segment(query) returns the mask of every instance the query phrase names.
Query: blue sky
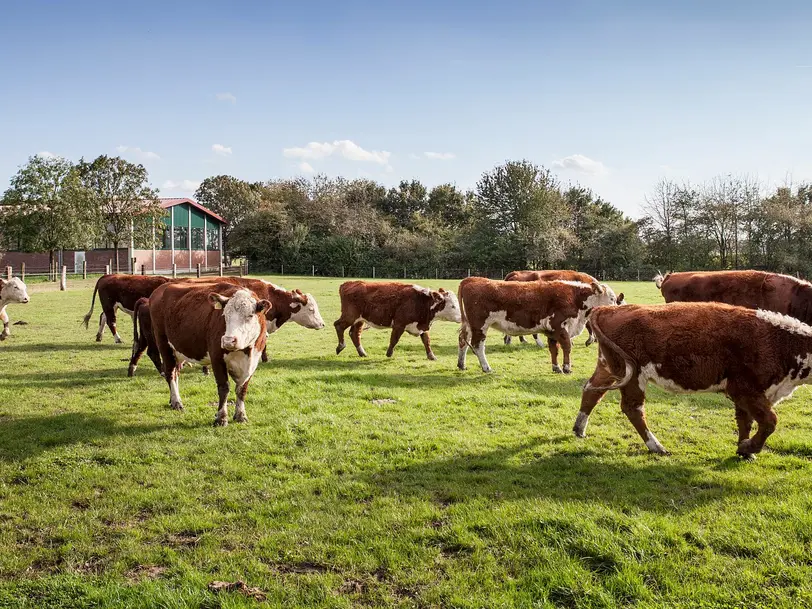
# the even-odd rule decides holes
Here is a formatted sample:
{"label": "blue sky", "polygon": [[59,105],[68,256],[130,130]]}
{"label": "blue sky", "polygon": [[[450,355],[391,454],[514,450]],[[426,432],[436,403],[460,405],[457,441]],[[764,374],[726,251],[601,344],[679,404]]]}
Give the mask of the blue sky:
{"label": "blue sky", "polygon": [[471,188],[483,172],[508,159],[527,158],[553,169],[563,181],[584,183],[634,217],[659,176],[698,181],[726,172],[756,174],[768,183],[812,180],[812,3],[807,1],[686,0],[655,6],[655,2],[583,0],[491,3],[454,1],[164,2],[0,2],[0,189],[30,155],[47,152],[75,159],[108,153],[144,163],[162,196],[189,195],[203,178],[223,172],[254,181],[314,171],[349,177],[370,177],[388,184],[416,177],[431,185],[448,181]]}

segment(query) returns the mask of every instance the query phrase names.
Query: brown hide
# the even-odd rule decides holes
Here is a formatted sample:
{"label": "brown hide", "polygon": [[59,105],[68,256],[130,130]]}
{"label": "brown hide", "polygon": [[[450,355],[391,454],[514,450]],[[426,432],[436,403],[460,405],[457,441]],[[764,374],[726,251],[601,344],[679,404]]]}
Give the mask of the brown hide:
{"label": "brown hide", "polygon": [[[673,303],[665,305],[629,305],[622,307],[597,307],[592,311],[591,320],[599,341],[599,359],[595,372],[583,391],[581,409],[575,427],[576,434],[582,437],[590,413],[606,391],[618,388],[621,392],[621,407],[651,451],[666,453],[647,426],[644,411],[645,385],[639,385],[654,375],[667,383],[666,389],[684,391],[722,391],[734,402],[739,430],[738,454],[747,457],[760,451],[766,439],[773,431],[777,420],[771,406],[791,393],[791,387],[784,391],[777,387],[781,382],[802,384],[809,381],[812,328],[793,318],[721,303]],[[750,432],[753,421],[758,422],[758,432],[750,439]]]}
{"label": "brown hide", "polygon": [[[117,342],[119,342],[116,325],[116,303],[128,311],[133,311],[137,300],[143,297],[149,297],[156,288],[172,279],[161,276],[147,276],[120,274],[109,274],[101,277],[96,283],[92,299],[91,309],[83,319],[83,323],[87,329],[95,306],[95,301],[97,293],[106,323]],[[101,341],[104,327],[100,315],[100,325],[96,337],[96,341]]]}
{"label": "brown hide", "polygon": [[537,281],[567,280],[572,281],[579,281],[588,284],[598,281],[593,277],[585,273],[571,270],[542,270],[538,271],[528,270],[520,270],[516,271],[512,271],[505,276],[505,281],[518,281],[522,282]]}
{"label": "brown hide", "polygon": [[720,302],[755,309],[759,308],[793,316],[807,323],[812,323],[812,284],[787,275],[758,271],[744,270],[738,271],[683,272],[667,274],[663,280],[660,289],[666,302]]}

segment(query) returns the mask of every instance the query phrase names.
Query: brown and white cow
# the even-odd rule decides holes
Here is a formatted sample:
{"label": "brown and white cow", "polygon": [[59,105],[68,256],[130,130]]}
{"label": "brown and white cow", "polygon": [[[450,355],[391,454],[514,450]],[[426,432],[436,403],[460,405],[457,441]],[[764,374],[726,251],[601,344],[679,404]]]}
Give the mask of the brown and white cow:
{"label": "brown and white cow", "polygon": [[[629,305],[617,308],[601,307],[592,311],[591,320],[599,342],[599,356],[596,369],[583,390],[580,411],[574,425],[575,436],[584,437],[590,413],[608,390],[620,389],[621,408],[652,453],[668,454],[647,426],[644,408],[646,384],[652,382],[672,392],[722,392],[733,401],[738,429],[738,455],[748,458],[761,451],[767,438],[775,430],[777,419],[773,406],[793,393],[796,387],[812,381],[812,327],[792,317],[765,310],[756,310],[720,303],[673,303],[664,305]],[[759,425],[752,439],[750,434],[754,420]]]}
{"label": "brown and white cow", "polygon": [[434,320],[445,320],[457,323],[461,321],[459,304],[455,294],[443,289],[433,290],[414,284],[389,281],[385,282],[354,280],[343,283],[339,288],[341,304],[341,316],[334,323],[338,338],[337,355],[345,348],[344,331],[350,327],[349,335],[360,357],[367,357],[360,338],[365,323],[374,328],[392,328],[390,343],[386,356],[391,358],[395,348],[404,331],[421,338],[429,360],[437,360],[430,346],[429,330]]}
{"label": "brown and white cow", "polygon": [[808,324],[812,324],[812,283],[787,275],[749,270],[686,272],[667,273],[664,277],[659,274],[654,278],[655,284],[661,292],[666,302],[720,302],[755,309],[763,309],[792,316]]}
{"label": "brown and white cow", "polygon": [[[505,281],[521,281],[519,282],[561,280],[576,281],[588,284],[598,283],[597,279],[586,273],[570,270],[521,270],[509,272],[505,277]],[[584,346],[589,346],[595,342],[594,335],[587,320],[586,327],[589,336]],[[539,347],[545,346],[540,340],[538,334],[533,334],[533,338]],[[624,304],[624,295],[622,292],[617,295],[617,304]],[[510,345],[512,336],[505,335],[503,344]],[[519,339],[521,343],[526,343],[524,336],[520,334]]]}
{"label": "brown and white cow", "polygon": [[26,285],[19,277],[13,277],[9,280],[0,279],[0,319],[3,323],[3,330],[0,334],[0,341],[6,339],[10,334],[9,316],[6,311],[7,304],[17,303],[24,304],[29,302]]}
{"label": "brown and white cow", "polygon": [[149,297],[156,288],[172,280],[162,276],[145,276],[121,274],[109,274],[103,276],[97,281],[95,286],[90,310],[85,316],[82,323],[87,328],[95,306],[97,292],[102,309],[99,321],[99,327],[96,337],[97,342],[101,341],[106,322],[117,343],[122,342],[116,327],[116,310],[120,309],[132,317],[136,301],[142,297]]}
{"label": "brown and white cow", "polygon": [[249,289],[228,283],[202,284],[168,283],[157,288],[150,297],[149,303],[152,332],[162,359],[164,374],[170,388],[170,408],[183,410],[178,386],[179,366],[181,362],[199,363],[211,366],[218,387],[219,405],[214,425],[227,425],[227,399],[229,392],[229,375],[234,380],[236,395],[234,422],[246,422],[245,399],[249,382],[259,362],[267,337],[267,323],[265,315],[272,303],[259,297]]}
{"label": "brown and white cow", "polygon": [[[616,295],[609,286],[561,280],[529,282],[512,282],[493,280],[480,277],[469,277],[461,281],[458,292],[462,313],[462,325],[459,338],[458,367],[464,371],[467,350],[470,345],[477,357],[484,373],[492,370],[485,356],[485,341],[488,329],[492,327],[505,334],[516,336],[538,332],[547,336],[553,372],[569,374],[571,370],[570,356],[572,339],[583,331],[588,315],[592,308],[601,305],[617,304]],[[558,345],[563,349],[564,361],[563,371],[558,364]]]}
{"label": "brown and white cow", "polygon": [[[266,314],[268,335],[275,332],[287,322],[292,321],[308,329],[322,329],[325,325],[320,313],[317,301],[311,293],[304,294],[299,289],[287,290],[266,280],[234,277],[215,277],[177,280],[181,283],[190,283],[198,285],[206,285],[218,282],[231,284],[248,288],[273,304]],[[129,365],[128,376],[134,376],[139,361],[145,350],[159,372],[163,371],[159,356],[148,328],[150,323],[148,302],[139,301],[136,305],[137,314],[134,323],[134,335],[133,350]],[[267,350],[263,349],[261,361],[267,361]],[[204,374],[208,371],[204,368]]]}

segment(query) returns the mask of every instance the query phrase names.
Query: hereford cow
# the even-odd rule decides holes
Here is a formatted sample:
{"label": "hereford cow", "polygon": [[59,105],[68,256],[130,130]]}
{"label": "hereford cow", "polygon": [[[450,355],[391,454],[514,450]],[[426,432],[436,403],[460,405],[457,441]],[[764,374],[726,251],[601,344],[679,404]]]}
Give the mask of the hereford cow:
{"label": "hereford cow", "polygon": [[[571,270],[542,270],[538,271],[528,270],[523,270],[519,271],[512,271],[505,276],[505,281],[521,281],[519,282],[560,280],[577,281],[588,284],[597,283],[597,279],[588,274]],[[588,321],[585,326],[589,335],[587,340],[584,346],[589,346],[595,342],[594,334]],[[544,346],[537,334],[533,334],[533,338],[539,347]],[[617,304],[624,304],[624,294],[620,293],[617,297]],[[505,335],[503,344],[510,345],[512,336]],[[524,336],[520,334],[519,339],[521,343],[526,343]]]}
{"label": "hereford cow", "polygon": [[9,316],[6,311],[7,304],[18,303],[25,304],[29,302],[26,285],[19,277],[13,277],[9,280],[0,279],[0,319],[3,323],[3,330],[0,334],[0,341],[5,340],[10,334]]}
{"label": "hereford cow", "polygon": [[404,331],[421,338],[429,360],[437,360],[430,346],[429,328],[435,319],[460,323],[460,306],[454,293],[443,289],[431,290],[418,285],[396,282],[371,282],[356,280],[343,283],[339,289],[341,304],[341,316],[334,323],[338,338],[337,355],[345,348],[344,331],[350,327],[349,335],[360,357],[367,357],[360,338],[365,323],[374,328],[392,328],[389,347],[386,353],[387,357],[392,357],[395,348]]}
{"label": "hereford cow", "polygon": [[234,422],[246,422],[245,399],[249,382],[258,364],[266,342],[267,331],[266,312],[272,305],[268,300],[262,299],[249,289],[223,282],[210,284],[168,283],[157,288],[149,298],[149,304],[152,332],[162,360],[164,375],[170,388],[170,408],[183,410],[178,387],[179,366],[181,362],[199,363],[211,366],[218,387],[219,405],[214,425],[227,425],[227,399],[229,392],[229,375],[234,380],[236,395]]}
{"label": "hereford cow", "polygon": [[[674,303],[665,305],[630,305],[619,308],[600,307],[592,312],[591,321],[599,342],[599,356],[596,369],[583,390],[580,410],[574,426],[575,435],[583,438],[591,412],[607,391],[619,388],[621,395],[621,408],[652,453],[669,454],[647,427],[644,409],[645,390],[648,381],[674,392],[722,392],[733,401],[738,429],[738,454],[748,459],[761,450],[766,440],[776,427],[777,417],[771,407],[793,393],[796,387],[812,381],[812,327],[792,317],[761,309],[756,310],[720,303]],[[758,424],[756,435],[750,437],[753,420]]]}
{"label": "hereford cow", "polygon": [[[313,329],[322,329],[325,325],[320,313],[318,304],[312,294],[304,294],[298,289],[290,291],[265,280],[234,277],[207,278],[178,280],[178,283],[187,283],[199,285],[205,285],[215,282],[227,283],[248,288],[271,302],[272,306],[266,313],[268,334],[275,332],[288,321],[292,321],[306,328]],[[159,372],[163,371],[160,358],[150,330],[149,303],[139,301],[136,305],[133,333],[134,334],[133,349],[127,376],[133,377],[139,361],[145,350]],[[261,361],[267,361],[267,350],[263,349]],[[208,373],[207,367],[203,367],[204,374]]]}
{"label": "hereford cow", "polygon": [[[596,282],[589,284],[563,280],[528,282],[512,282],[492,280],[480,277],[469,277],[461,281],[458,292],[462,313],[462,326],[460,331],[458,367],[464,371],[467,350],[470,345],[478,358],[484,373],[492,371],[485,356],[485,341],[488,329],[492,326],[502,333],[516,336],[532,333],[543,333],[547,338],[552,360],[552,372],[569,374],[571,370],[570,354],[571,348],[571,339],[583,331],[588,315],[594,306],[616,304],[616,296],[610,287]],[[558,364],[558,345],[563,349],[564,361],[563,371]]]}
{"label": "hereford cow", "polygon": [[99,321],[99,327],[96,337],[97,342],[101,341],[106,322],[117,343],[122,342],[116,327],[116,310],[120,309],[132,317],[136,301],[142,297],[149,297],[156,288],[172,280],[162,276],[145,276],[121,274],[110,274],[102,276],[96,283],[90,310],[83,319],[83,325],[87,328],[95,306],[96,293],[98,293],[102,310]]}
{"label": "hereford cow", "polygon": [[788,275],[749,270],[738,271],[683,272],[669,273],[663,276],[659,274],[654,278],[655,284],[661,292],[666,302],[720,302],[755,309],[763,309],[792,316],[808,324],[812,324],[812,284]]}

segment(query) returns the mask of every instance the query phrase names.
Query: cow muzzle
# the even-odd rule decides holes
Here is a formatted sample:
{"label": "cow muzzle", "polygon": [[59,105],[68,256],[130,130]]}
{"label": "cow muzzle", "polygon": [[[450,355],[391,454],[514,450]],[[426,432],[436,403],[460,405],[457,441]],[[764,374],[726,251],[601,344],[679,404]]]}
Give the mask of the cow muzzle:
{"label": "cow muzzle", "polygon": [[27,296],[25,299],[20,302],[23,304],[27,304],[29,302],[29,298]]}
{"label": "cow muzzle", "polygon": [[222,336],[221,339],[221,348],[226,351],[233,351],[237,350],[238,346],[238,341],[237,337],[229,336]]}

